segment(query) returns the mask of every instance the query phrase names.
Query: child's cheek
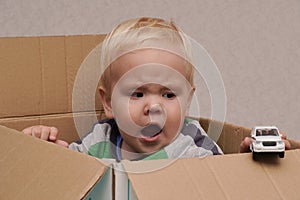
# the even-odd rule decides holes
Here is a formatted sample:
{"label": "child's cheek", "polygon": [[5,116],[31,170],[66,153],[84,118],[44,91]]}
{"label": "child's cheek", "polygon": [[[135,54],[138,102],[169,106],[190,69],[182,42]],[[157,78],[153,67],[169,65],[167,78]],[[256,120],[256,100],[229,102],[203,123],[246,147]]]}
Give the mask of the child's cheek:
{"label": "child's cheek", "polygon": [[130,104],[130,97],[129,97],[125,95],[119,94],[115,96],[112,101],[112,106],[113,114],[115,119],[118,124],[119,128],[124,132],[132,136],[137,136],[139,131],[142,127],[140,127],[135,121],[134,119],[135,115],[130,111],[132,110]]}

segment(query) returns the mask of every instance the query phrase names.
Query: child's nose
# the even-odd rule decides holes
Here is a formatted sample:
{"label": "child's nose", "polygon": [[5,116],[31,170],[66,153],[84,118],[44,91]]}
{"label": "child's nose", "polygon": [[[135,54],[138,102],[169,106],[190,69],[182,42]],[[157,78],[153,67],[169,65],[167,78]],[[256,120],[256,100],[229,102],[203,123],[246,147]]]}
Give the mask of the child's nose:
{"label": "child's nose", "polygon": [[148,103],[145,107],[144,112],[146,115],[150,115],[163,113],[163,109],[161,104],[159,103]]}
{"label": "child's nose", "polygon": [[160,95],[149,95],[144,99],[145,101],[144,114],[148,119],[150,123],[159,123],[161,127],[163,127],[165,123],[167,116],[167,114],[164,105],[163,100]]}
{"label": "child's nose", "polygon": [[146,110],[145,116],[146,114],[148,118],[149,117],[150,122],[152,123],[154,122],[162,124],[162,126],[163,126],[166,120],[166,117],[164,109],[162,105],[160,104],[153,104],[149,106]]}
{"label": "child's nose", "polygon": [[159,104],[155,104],[151,105],[149,109],[149,113],[158,113],[159,111],[159,113],[163,112],[162,106]]}

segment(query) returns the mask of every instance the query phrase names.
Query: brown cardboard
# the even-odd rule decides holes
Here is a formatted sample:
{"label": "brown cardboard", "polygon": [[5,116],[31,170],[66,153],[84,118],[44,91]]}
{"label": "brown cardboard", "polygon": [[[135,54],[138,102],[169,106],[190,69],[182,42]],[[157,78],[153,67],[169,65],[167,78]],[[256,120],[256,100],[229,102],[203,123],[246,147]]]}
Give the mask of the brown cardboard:
{"label": "brown cardboard", "polygon": [[199,158],[175,159],[167,159],[148,161],[123,161],[119,163],[111,161],[104,163],[113,163],[113,169],[108,167],[95,158],[75,152],[53,144],[27,136],[17,131],[0,126],[0,133],[1,144],[0,149],[0,199],[87,199],[91,200],[104,199],[202,199],[280,199],[298,199],[299,195],[298,189],[300,185],[300,150],[291,150],[286,152],[285,158],[281,159],[276,155],[264,156],[254,161],[250,153],[246,154],[232,154]]}
{"label": "brown cardboard", "polygon": [[251,154],[235,154],[219,156],[214,156],[202,158],[194,158],[171,160],[155,160],[147,162],[139,161],[131,162],[123,161],[123,164],[128,173],[129,180],[137,198],[141,200],[154,199],[202,199],[206,200],[225,199],[263,199],[290,199],[299,199],[300,175],[300,150],[292,150],[286,152],[285,158],[281,159],[276,156],[271,156],[263,157],[257,161],[253,160]]}
{"label": "brown cardboard", "polygon": [[26,199],[30,200],[35,199],[82,199],[103,175],[107,168],[104,164],[102,164],[95,158],[75,152],[70,150],[26,135],[11,129],[0,126],[0,139],[1,143],[0,148],[0,199]]}
{"label": "brown cardboard", "polygon": [[0,39],[0,48],[1,84],[7,87],[0,87],[0,93],[5,94],[5,98],[2,100],[3,104],[1,107],[0,116],[4,117],[52,114],[71,112],[72,110],[71,98],[73,87],[73,83],[78,69],[82,61],[93,48],[103,40],[103,35],[92,35],[84,37],[74,36],[38,37],[1,38]]}
{"label": "brown cardboard", "polygon": [[204,130],[208,133],[209,136],[210,132],[210,131],[219,130],[220,126],[222,131],[218,140],[217,143],[223,151],[225,154],[234,153],[238,153],[239,151],[241,141],[246,137],[250,137],[251,129],[231,124],[224,122],[226,123],[224,123],[217,121],[204,118],[200,118],[199,121]]}
{"label": "brown cardboard", "polygon": [[[69,142],[75,141],[90,130],[93,120],[91,120],[93,113],[86,109],[72,110],[72,95],[74,82],[78,69],[88,55],[97,45],[103,41],[105,35],[81,35],[79,36],[17,37],[7,38],[0,38],[0,92],[1,96],[0,101],[0,124],[14,129],[21,130],[32,125],[43,124],[51,126],[56,126],[60,131],[60,138]],[[250,129],[226,123],[225,123],[218,141],[217,142],[225,153],[235,153],[239,152],[239,145],[243,138],[250,135]],[[200,123],[208,133],[223,126],[222,123],[203,118],[200,118]],[[105,117],[102,106],[99,101],[98,91],[96,91],[95,108],[99,120]],[[81,124],[80,128],[75,127],[73,113],[78,118]],[[299,143],[292,141],[292,148],[300,147]]]}
{"label": "brown cardboard", "polygon": [[[92,118],[94,117],[94,113],[90,112],[82,112],[73,114],[72,113],[60,114],[55,114],[36,116],[21,117],[7,118],[0,119],[0,124],[7,127],[13,128],[17,130],[22,130],[27,127],[34,125],[42,124],[44,125],[57,127],[60,133],[60,139],[70,142],[73,141],[78,141],[82,136],[90,131],[94,124]],[[78,122],[81,122],[80,129],[77,130],[74,123],[74,118],[79,118]],[[96,114],[99,119],[102,118],[104,114],[99,111]]]}
{"label": "brown cardboard", "polygon": [[[1,96],[0,105],[0,124],[16,129],[21,130],[25,127],[46,122],[54,122],[51,126],[58,126],[62,132],[62,138],[70,142],[78,139],[78,135],[81,135],[85,133],[77,133],[74,124],[70,118],[70,113],[72,113],[72,96],[73,86],[77,71],[84,59],[93,48],[103,40],[104,35],[90,35],[88,36],[70,36],[28,37],[0,38],[0,72],[1,76],[0,81],[0,92]],[[103,110],[96,92],[96,111],[100,112],[100,116]],[[89,116],[85,117],[84,114],[88,110],[78,110],[79,114],[84,118],[89,118]],[[68,121],[62,127],[60,121]],[[60,116],[62,120],[51,120],[54,118],[58,119]]]}
{"label": "brown cardboard", "polygon": [[[93,124],[93,113],[87,109],[72,110],[72,95],[74,82],[78,70],[80,66],[89,53],[103,40],[105,35],[83,35],[79,36],[59,36],[0,38],[0,72],[1,76],[0,81],[0,94],[2,94],[0,101],[0,124],[15,129],[20,130],[33,125],[42,124],[57,127],[60,131],[60,138],[69,142],[76,141],[83,135],[88,132]],[[239,143],[245,136],[250,134],[249,129],[228,124],[226,124],[219,139],[218,143],[225,153],[237,153],[239,150]],[[201,117],[200,122],[207,132],[224,125]],[[96,90],[96,110],[98,119],[105,118],[102,106],[99,101],[99,97]],[[78,118],[81,125],[79,129],[75,127],[73,113]]]}
{"label": "brown cardboard", "polygon": [[[209,119],[199,118],[200,123],[208,133],[223,126],[218,143],[225,153],[230,155],[186,159],[130,162],[123,162],[121,166],[130,171],[118,175],[117,168],[111,171],[95,159],[22,134],[16,131],[0,127],[0,199],[67,199],[96,198],[99,192],[116,199],[122,199],[124,196],[122,192],[127,191],[127,198],[130,194],[139,199],[261,199],[297,199],[297,193],[299,186],[299,151],[287,151],[284,159],[266,157],[262,160],[253,161],[250,154],[231,154],[239,152],[239,146],[244,137],[250,135],[250,129],[230,124],[213,121]],[[58,127],[61,133],[61,138],[70,142],[78,139],[83,134],[88,132],[92,126],[92,118],[94,113],[90,110],[80,109],[73,112],[72,107],[72,93],[74,81],[79,67],[89,52],[103,40],[104,35],[84,35],[80,36],[31,37],[0,38],[0,95],[0,124],[14,129],[21,130],[26,127],[38,124],[43,124]],[[158,170],[141,174],[132,173],[137,170],[160,166],[169,162],[173,163]],[[98,119],[105,118],[103,111],[96,95],[96,112]],[[80,130],[76,129],[73,118],[80,118],[82,125]],[[300,148],[299,143],[292,141],[292,148]],[[124,190],[114,188],[111,183],[117,187]]]}

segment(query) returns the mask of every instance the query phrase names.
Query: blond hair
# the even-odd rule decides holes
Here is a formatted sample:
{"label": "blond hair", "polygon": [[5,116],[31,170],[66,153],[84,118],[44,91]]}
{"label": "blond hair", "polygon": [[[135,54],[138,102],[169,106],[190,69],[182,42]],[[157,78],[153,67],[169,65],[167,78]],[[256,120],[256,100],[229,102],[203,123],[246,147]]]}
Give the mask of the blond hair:
{"label": "blond hair", "polygon": [[100,64],[102,70],[104,71],[100,80],[100,85],[107,90],[110,90],[110,66],[117,58],[131,51],[148,48],[152,48],[164,50],[172,52],[184,58],[187,62],[186,70],[188,75],[188,80],[192,86],[194,85],[193,80],[193,68],[191,60],[190,46],[186,35],[175,25],[173,21],[168,21],[158,18],[153,18],[143,17],[141,18],[131,19],[120,24],[113,29],[106,37],[102,45]]}

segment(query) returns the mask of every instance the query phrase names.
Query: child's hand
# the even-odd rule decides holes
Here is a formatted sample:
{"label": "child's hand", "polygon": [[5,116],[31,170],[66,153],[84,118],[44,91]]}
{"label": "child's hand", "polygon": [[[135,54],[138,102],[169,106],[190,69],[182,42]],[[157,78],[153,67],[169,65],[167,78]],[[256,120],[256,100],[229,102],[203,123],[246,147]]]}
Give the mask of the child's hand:
{"label": "child's hand", "polygon": [[250,137],[245,137],[243,141],[241,142],[240,147],[240,153],[243,153],[250,152],[250,145],[254,139]]}
{"label": "child's hand", "polygon": [[49,141],[64,147],[68,147],[68,143],[66,141],[60,140],[58,138],[58,133],[59,135],[58,129],[54,127],[51,127],[39,125],[38,126],[34,126],[26,128],[21,132],[26,133],[24,134],[28,135],[39,138],[43,140]]}
{"label": "child's hand", "polygon": [[[250,137],[245,137],[243,141],[241,142],[240,147],[240,153],[243,153],[250,152],[250,145],[254,139]],[[291,149],[291,145],[289,141],[288,141],[285,133],[281,133],[282,137],[283,142],[284,140],[285,145],[285,149],[287,150]]]}

